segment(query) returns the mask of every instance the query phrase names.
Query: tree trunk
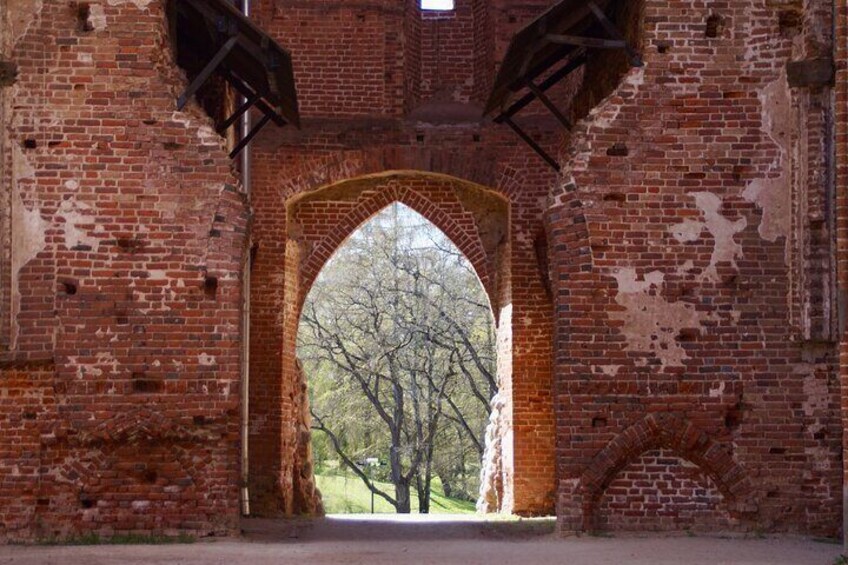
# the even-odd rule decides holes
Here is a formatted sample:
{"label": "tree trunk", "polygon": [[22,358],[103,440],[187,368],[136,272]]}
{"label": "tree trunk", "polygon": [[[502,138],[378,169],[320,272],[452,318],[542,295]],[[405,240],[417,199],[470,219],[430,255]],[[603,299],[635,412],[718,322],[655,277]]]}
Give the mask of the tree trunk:
{"label": "tree trunk", "polygon": [[416,484],[419,501],[419,514],[429,514],[430,506],[430,493],[428,481],[424,480],[418,475],[416,478]]}
{"label": "tree trunk", "polygon": [[410,487],[409,483],[402,481],[395,484],[396,502],[397,500],[396,513],[401,514],[411,514],[411,506]]}
{"label": "tree trunk", "polygon": [[446,497],[451,498],[453,495],[453,487],[450,479],[447,475],[443,474],[440,476],[442,483],[443,491]]}

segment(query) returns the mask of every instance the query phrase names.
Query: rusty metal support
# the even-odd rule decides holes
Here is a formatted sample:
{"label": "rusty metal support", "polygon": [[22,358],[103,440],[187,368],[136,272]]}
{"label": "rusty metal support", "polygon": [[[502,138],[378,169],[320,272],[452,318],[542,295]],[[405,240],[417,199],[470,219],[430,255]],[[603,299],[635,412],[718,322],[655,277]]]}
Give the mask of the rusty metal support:
{"label": "rusty metal support", "polygon": [[631,46],[627,43],[626,39],[620,31],[606,15],[601,8],[600,9],[594,1],[589,1],[588,6],[596,18],[601,24],[609,36],[615,40],[623,42],[623,47],[627,53],[630,64],[634,67],[642,67],[644,64],[639,53]]}
{"label": "rusty metal support", "polygon": [[230,158],[235,158],[252,140],[264,127],[272,118],[272,116],[266,113],[263,117],[237,145],[230,153]]}
{"label": "rusty metal support", "polygon": [[177,106],[178,110],[182,110],[188,102],[211,76],[229,54],[238,42],[238,36],[233,36],[221,47],[215,55],[204,68],[195,78],[183,94],[179,97]]}
{"label": "rusty metal support", "polygon": [[526,84],[528,88],[534,95],[538,99],[545,105],[548,109],[560,122],[569,132],[572,128],[572,123],[556,106],[532,80],[527,80]]}
{"label": "rusty metal support", "polygon": [[512,128],[515,132],[520,137],[541,157],[555,170],[560,173],[561,167],[554,158],[549,155],[539,144],[514,122],[511,118],[507,117],[502,121]]}

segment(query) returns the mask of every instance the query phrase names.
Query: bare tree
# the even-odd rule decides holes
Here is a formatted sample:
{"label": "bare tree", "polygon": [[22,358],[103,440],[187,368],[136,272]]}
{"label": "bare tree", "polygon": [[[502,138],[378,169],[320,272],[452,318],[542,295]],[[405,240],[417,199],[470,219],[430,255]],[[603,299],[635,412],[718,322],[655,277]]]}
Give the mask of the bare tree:
{"label": "bare tree", "polygon": [[[372,492],[389,502],[400,513],[410,512],[411,489],[413,484],[418,494],[420,513],[429,512],[433,474],[438,474],[447,490],[473,492],[473,488],[453,489],[457,476],[476,476],[485,443],[484,434],[491,399],[497,391],[495,376],[494,332],[491,311],[479,281],[467,261],[434,226],[410,210],[395,205],[366,224],[335,255],[316,282],[304,306],[299,333],[299,351],[313,395],[314,428],[324,433],[341,461],[353,470]],[[356,464],[359,459],[387,452],[393,493],[385,492]]]}

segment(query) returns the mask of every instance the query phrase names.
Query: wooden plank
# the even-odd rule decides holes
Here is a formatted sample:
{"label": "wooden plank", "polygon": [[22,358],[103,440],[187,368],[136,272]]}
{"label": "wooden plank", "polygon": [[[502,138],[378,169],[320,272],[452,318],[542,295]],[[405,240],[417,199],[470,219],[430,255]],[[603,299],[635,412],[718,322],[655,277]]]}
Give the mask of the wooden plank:
{"label": "wooden plank", "polygon": [[627,43],[622,40],[586,37],[563,34],[550,34],[546,36],[547,41],[553,43],[571,45],[590,48],[607,49],[621,49],[627,47]]}

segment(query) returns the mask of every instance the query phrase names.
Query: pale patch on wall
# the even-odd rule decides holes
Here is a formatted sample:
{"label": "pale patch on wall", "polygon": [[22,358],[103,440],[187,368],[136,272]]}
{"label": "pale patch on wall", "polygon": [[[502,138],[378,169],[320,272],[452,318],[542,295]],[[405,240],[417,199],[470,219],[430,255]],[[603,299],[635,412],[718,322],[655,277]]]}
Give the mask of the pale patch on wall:
{"label": "pale patch on wall", "polygon": [[8,20],[9,34],[4,33],[1,48],[4,50],[13,46],[26,34],[28,30],[39,22],[43,4],[43,0],[3,0],[3,4],[6,9],[8,16]]}
{"label": "pale patch on wall", "polygon": [[709,265],[702,275],[702,279],[718,281],[717,267],[718,263],[730,263],[736,268],[736,259],[742,256],[742,247],[734,241],[735,235],[747,227],[747,221],[744,217],[735,221],[729,220],[720,213],[722,202],[718,196],[708,192],[691,193],[695,200],[696,206],[701,210],[704,219],[702,222],[689,219],[670,227],[669,231],[676,240],[682,243],[697,241],[705,228],[714,238],[714,246]]}
{"label": "pale patch on wall", "polygon": [[726,383],[723,381],[717,384],[718,385],[714,387],[709,390],[709,394],[710,398],[719,398],[725,393]]}
{"label": "pale patch on wall", "polygon": [[99,4],[92,4],[90,7],[90,11],[88,21],[95,31],[101,31],[106,29],[107,25],[107,18],[103,6]]}
{"label": "pale patch on wall", "polygon": [[[39,208],[35,206],[29,207],[24,203],[20,191],[13,190],[11,217],[11,278],[12,300],[11,316],[12,322],[12,336],[11,345],[14,350],[17,328],[15,319],[20,307],[21,295],[19,285],[19,277],[21,269],[38,255],[45,246],[45,231],[49,225],[48,221],[42,218]],[[13,146],[13,174],[16,179],[34,178],[34,171],[18,146]]]}
{"label": "pale patch on wall", "polygon": [[646,274],[640,281],[634,268],[622,268],[611,274],[618,282],[618,292],[614,300],[626,310],[610,313],[611,318],[625,322],[621,329],[627,341],[626,350],[652,353],[666,366],[681,366],[688,357],[676,339],[682,329],[697,329],[702,332],[701,323],[707,316],[696,311],[692,305],[680,302],[669,302],[661,296],[665,275],[657,270]]}
{"label": "pale patch on wall", "polygon": [[133,4],[140,10],[146,10],[149,5],[154,1],[152,0],[108,0],[108,6],[118,6],[128,4]]}
{"label": "pale patch on wall", "polygon": [[762,220],[758,229],[759,235],[769,241],[775,241],[780,237],[789,237],[791,226],[791,180],[787,165],[790,161],[791,141],[790,130],[796,126],[797,120],[796,112],[792,108],[790,94],[784,72],[781,77],[764,88],[759,95],[762,105],[762,117],[765,130],[768,136],[779,148],[779,155],[770,166],[766,177],[755,179],[750,182],[742,193],[743,198],[757,205],[763,212]]}
{"label": "pale patch on wall", "polygon": [[824,375],[817,375],[814,367],[807,365],[797,366],[794,372],[803,376],[803,388],[805,399],[803,403],[803,408],[805,415],[812,417],[825,415],[827,412],[830,400],[830,393],[828,389],[826,372]]}
{"label": "pale patch on wall", "polygon": [[58,211],[59,213],[58,217],[64,219],[64,240],[66,249],[72,249],[81,245],[96,248],[98,239],[90,235],[88,229],[84,226],[94,225],[96,219],[89,205],[75,200],[66,200],[61,203]]}
{"label": "pale patch on wall", "polygon": [[203,366],[214,366],[216,363],[216,358],[206,353],[199,353],[198,356],[198,363]]}

